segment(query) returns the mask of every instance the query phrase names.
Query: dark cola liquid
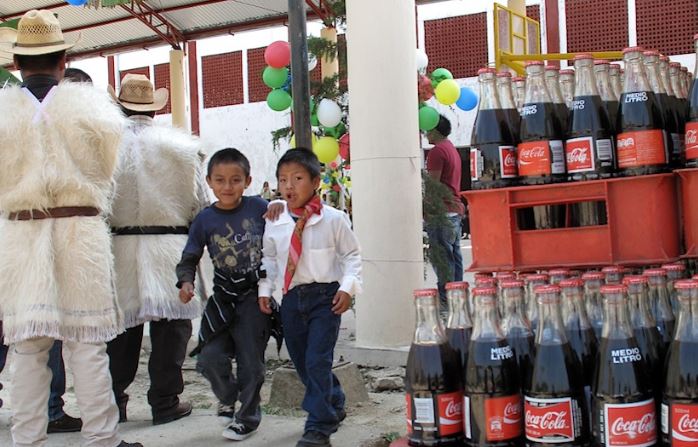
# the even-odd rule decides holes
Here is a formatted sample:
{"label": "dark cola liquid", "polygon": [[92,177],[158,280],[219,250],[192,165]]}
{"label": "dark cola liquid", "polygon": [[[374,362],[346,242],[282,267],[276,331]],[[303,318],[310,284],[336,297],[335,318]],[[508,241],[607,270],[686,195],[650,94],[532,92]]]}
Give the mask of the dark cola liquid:
{"label": "dark cola liquid", "polygon": [[519,140],[519,133],[521,117],[517,109],[503,109],[504,114],[506,118],[506,121],[509,126],[511,135],[515,144],[518,144]]}
{"label": "dark cola liquid", "polygon": [[519,421],[519,435],[515,438],[498,441],[487,440],[488,424],[499,423],[503,421],[489,421],[485,409],[487,399],[511,396],[520,396],[521,386],[515,358],[511,349],[506,340],[490,341],[473,340],[470,345],[468,361],[465,376],[464,394],[469,401],[469,414],[464,410],[464,418],[469,417],[470,438],[466,432],[465,445],[472,446],[503,447],[518,447],[522,446],[523,420]]}
{"label": "dark cola liquid", "polygon": [[[568,135],[568,142],[566,150],[568,174],[568,179],[576,181],[583,180],[592,180],[602,178],[610,178],[615,172],[614,162],[615,158],[615,151],[611,124],[600,96],[581,96],[574,98],[573,106],[570,112],[570,123]],[[591,137],[590,152],[584,152],[588,140],[578,140]]]}
{"label": "dark cola liquid", "polygon": [[581,330],[566,330],[566,334],[571,348],[576,355],[581,364],[583,381],[585,386],[591,386],[593,378],[598,348],[598,342],[593,328]]}
{"label": "dark cola liquid", "polygon": [[603,103],[605,108],[607,112],[607,115],[609,119],[609,123],[613,136],[616,132],[616,125],[619,105],[619,101],[604,101]]}
{"label": "dark cola liquid", "polygon": [[681,146],[675,147],[673,136],[678,136],[679,130],[679,125],[676,120],[676,115],[674,111],[674,103],[668,95],[664,93],[665,94],[654,94],[658,105],[662,113],[666,134],[669,165],[673,167],[678,167],[681,161],[680,152]]}
{"label": "dark cola liquid", "polygon": [[[661,380],[661,373],[663,362],[662,342],[658,331],[656,327],[640,327],[632,329],[639,348],[646,363],[649,371],[653,380]],[[657,386],[651,387],[656,390]],[[656,384],[661,382],[652,382]]]}
{"label": "dark cola liquid", "polygon": [[511,334],[507,337],[507,341],[514,351],[515,356],[520,376],[522,382],[524,382],[532,370],[535,356],[535,345],[534,336],[531,334]]}
{"label": "dark cola liquid", "polygon": [[560,125],[560,134],[563,139],[566,138],[567,131],[569,126],[569,109],[565,103],[554,103],[555,116],[556,116]]}
{"label": "dark cola liquid", "polygon": [[449,344],[456,352],[459,357],[463,372],[467,364],[468,352],[470,340],[472,332],[472,328],[462,329],[458,329],[446,328],[446,334]]}
{"label": "dark cola liquid", "polygon": [[[698,406],[698,342],[692,342],[672,341],[667,356],[665,371],[665,381],[663,399],[664,410],[671,414],[673,405],[693,405]],[[666,426],[662,423],[662,440],[665,446],[671,446],[670,437],[671,418]],[[691,438],[696,438],[696,433],[689,429]]]}
{"label": "dark cola liquid", "polygon": [[664,130],[665,125],[662,112],[652,91],[643,92],[623,93],[620,99],[619,111],[616,124],[617,138],[618,168],[619,174],[629,176],[655,174],[667,171],[667,159],[660,160],[659,154],[663,153],[666,158],[667,147],[663,137],[653,144],[655,156],[649,157],[651,160],[647,162],[642,162],[639,166],[621,167],[623,161],[622,150],[625,138],[621,134],[636,132],[646,130]]}
{"label": "dark cola liquid", "polygon": [[[449,393],[462,391],[462,371],[458,355],[447,343],[430,345],[414,344],[410,347],[407,361],[405,386],[406,392],[413,399],[423,398],[427,399],[431,398],[437,393]],[[462,434],[444,437],[439,435],[439,420],[438,405],[434,410],[435,424],[413,423],[412,431],[408,436],[408,446],[461,446]]]}
{"label": "dark cola liquid", "polygon": [[[541,399],[572,398],[572,414],[569,422],[574,428],[574,442],[554,442],[558,446],[584,446],[588,444],[590,435],[587,405],[584,394],[585,385],[579,360],[569,343],[564,344],[541,344],[537,346],[537,352],[533,370],[525,386],[524,393],[526,397]],[[542,447],[552,444],[535,442],[527,439],[526,444],[530,446]]]}
{"label": "dark cola liquid", "polygon": [[688,104],[687,109],[682,109],[678,99],[676,105],[678,111],[684,118],[683,122],[685,130],[685,147],[686,153],[685,166],[692,168],[698,167],[698,79],[694,79],[689,95]]}
{"label": "dark cola liquid", "polygon": [[473,150],[470,157],[477,157],[475,163],[471,162],[472,189],[489,189],[513,186],[516,182],[516,175],[507,178],[510,174],[502,166],[503,160],[500,147],[515,146],[515,140],[511,132],[504,110],[498,109],[479,110],[475,121],[471,143]]}
{"label": "dark cola liquid", "polygon": [[659,335],[661,352],[666,353],[673,339],[674,332],[675,328],[675,319],[656,319],[657,327]]}
{"label": "dark cola liquid", "polygon": [[[530,104],[525,104],[522,113],[520,129],[520,143],[539,141],[564,141],[562,126],[557,115],[557,110],[554,103],[532,103]],[[548,175],[532,176],[525,176],[520,172],[521,177],[520,182],[527,185],[544,184],[565,181],[566,175],[562,166],[562,173]],[[550,160],[552,164],[561,162],[564,166],[564,150],[561,159],[557,159],[554,154],[550,154]],[[551,167],[550,172],[556,172],[555,167]]]}

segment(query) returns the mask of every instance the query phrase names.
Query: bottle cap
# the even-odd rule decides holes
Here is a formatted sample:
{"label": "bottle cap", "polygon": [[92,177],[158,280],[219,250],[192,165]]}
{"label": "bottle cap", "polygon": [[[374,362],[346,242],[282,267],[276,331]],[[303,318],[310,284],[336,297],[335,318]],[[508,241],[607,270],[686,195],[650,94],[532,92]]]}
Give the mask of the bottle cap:
{"label": "bottle cap", "polygon": [[659,52],[656,50],[651,49],[649,50],[645,50],[643,53],[644,56],[659,56]]}
{"label": "bottle cap", "polygon": [[500,287],[504,289],[505,288],[511,288],[524,287],[524,281],[520,280],[513,279],[509,280],[504,280],[499,283]]}
{"label": "bottle cap", "polygon": [[675,68],[679,69],[681,68],[681,64],[677,62],[670,62],[669,65],[671,68]]}
{"label": "bottle cap", "polygon": [[480,68],[477,73],[478,75],[482,74],[491,73],[496,73],[496,69],[492,68],[484,67],[486,68]]}
{"label": "bottle cap", "polygon": [[698,289],[698,281],[692,280],[679,280],[674,283],[674,288],[677,289],[683,290],[688,289]]}
{"label": "bottle cap", "polygon": [[512,77],[512,82],[520,82],[525,81],[525,77],[516,76],[518,77]]}
{"label": "bottle cap", "polygon": [[512,76],[512,74],[508,71],[499,71],[501,72],[497,72],[496,76],[499,77],[507,77],[511,78]]}
{"label": "bottle cap", "polygon": [[547,274],[531,274],[525,279],[529,282],[534,281],[548,281],[549,277]]}
{"label": "bottle cap", "polygon": [[496,279],[491,277],[486,277],[482,278],[476,278],[475,283],[476,287],[495,287],[496,283]]}
{"label": "bottle cap", "polygon": [[644,50],[644,48],[640,46],[636,46],[632,47],[627,47],[623,49],[622,53],[625,54],[633,52],[643,52]]}
{"label": "bottle cap", "polygon": [[661,266],[661,268],[667,271],[676,272],[682,272],[686,270],[686,267],[682,264],[677,263],[675,264],[665,264]]}
{"label": "bottle cap", "polygon": [[600,290],[602,294],[611,294],[626,293],[627,291],[627,287],[623,285],[618,284],[614,284],[612,285],[606,285],[602,286]]}
{"label": "bottle cap", "polygon": [[608,60],[604,59],[598,59],[594,61],[595,66],[596,65],[603,65],[611,63]]}
{"label": "bottle cap", "polygon": [[605,279],[605,275],[601,272],[594,271],[592,272],[588,272],[583,274],[582,277],[583,280],[601,280]]}
{"label": "bottle cap", "polygon": [[472,290],[472,295],[475,296],[493,296],[497,294],[497,289],[493,287],[477,287]]}
{"label": "bottle cap", "polygon": [[560,281],[559,286],[562,288],[579,287],[583,287],[584,283],[585,282],[581,279],[577,278],[569,278],[571,279],[567,279]]}
{"label": "bottle cap", "polygon": [[535,286],[534,293],[536,294],[551,293],[560,293],[560,287],[556,285],[540,285],[536,287]]}
{"label": "bottle cap", "polygon": [[468,289],[469,287],[469,283],[465,281],[459,281],[457,282],[449,282],[445,284],[445,290],[464,289]]}
{"label": "bottle cap", "polygon": [[413,292],[415,298],[436,296],[439,290],[435,289],[417,289]]}
{"label": "bottle cap", "polygon": [[602,269],[602,272],[606,274],[617,274],[622,273],[623,269],[619,266],[607,266]]}
{"label": "bottle cap", "polygon": [[637,284],[645,284],[649,283],[647,277],[638,275],[629,275],[631,276],[627,276],[623,279],[623,283],[624,285]]}
{"label": "bottle cap", "polygon": [[620,64],[616,63],[612,63],[611,65],[610,63],[610,68],[616,69],[620,69],[621,68]]}
{"label": "bottle cap", "polygon": [[545,66],[545,70],[548,71],[552,71],[559,72],[559,67],[555,65],[549,64]]}
{"label": "bottle cap", "polygon": [[593,55],[588,53],[580,53],[575,55],[574,60],[584,60],[593,59]]}
{"label": "bottle cap", "polygon": [[570,275],[570,270],[568,269],[561,268],[557,269],[549,270],[548,273],[551,276]]}
{"label": "bottle cap", "polygon": [[543,66],[544,64],[544,62],[542,61],[532,60],[530,61],[526,61],[525,66],[525,67],[532,66]]}
{"label": "bottle cap", "polygon": [[663,268],[660,268],[656,269],[650,269],[646,270],[643,272],[643,276],[650,277],[664,277],[667,275],[667,271]]}
{"label": "bottle cap", "polygon": [[573,75],[575,74],[574,70],[570,69],[563,69],[561,70],[560,71],[560,75]]}
{"label": "bottle cap", "polygon": [[660,61],[664,62],[668,62],[670,61],[669,57],[664,55],[660,55]]}

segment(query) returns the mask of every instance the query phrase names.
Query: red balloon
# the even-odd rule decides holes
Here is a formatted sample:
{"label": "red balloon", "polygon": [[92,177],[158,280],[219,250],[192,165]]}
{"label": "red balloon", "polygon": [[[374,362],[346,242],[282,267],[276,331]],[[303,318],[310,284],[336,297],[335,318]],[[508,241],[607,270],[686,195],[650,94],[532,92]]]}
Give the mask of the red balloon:
{"label": "red balloon", "polygon": [[424,102],[433,97],[434,91],[431,80],[427,76],[423,75],[418,75],[418,96],[420,101]]}
{"label": "red balloon", "polygon": [[276,68],[282,68],[290,64],[290,46],[288,42],[282,41],[275,41],[266,48],[264,55],[265,62],[270,66]]}
{"label": "red balloon", "polygon": [[340,150],[339,151],[340,156],[345,160],[350,160],[350,138],[349,133],[346,133],[340,137],[338,141]]}

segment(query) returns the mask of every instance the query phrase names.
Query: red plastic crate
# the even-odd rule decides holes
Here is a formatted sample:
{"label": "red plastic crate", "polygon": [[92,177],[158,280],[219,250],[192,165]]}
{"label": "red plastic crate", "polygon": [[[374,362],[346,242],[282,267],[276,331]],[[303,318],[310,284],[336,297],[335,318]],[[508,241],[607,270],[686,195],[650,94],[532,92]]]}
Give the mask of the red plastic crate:
{"label": "red plastic crate", "polygon": [[[673,261],[680,256],[679,222],[677,210],[676,177],[672,174],[653,175],[593,181],[463,192],[468,201],[473,255],[472,271],[529,270],[556,267],[587,267],[609,265],[647,265]],[[543,205],[562,205],[587,201],[606,201],[607,225],[539,230],[518,230],[516,223],[517,209]],[[698,211],[694,222],[698,223]],[[695,188],[698,198],[698,183]]]}
{"label": "red plastic crate", "polygon": [[681,219],[683,230],[684,245],[685,249],[683,257],[692,258],[698,258],[698,206],[696,206],[698,199],[698,169],[683,169],[675,171],[678,175],[680,179],[681,203]]}

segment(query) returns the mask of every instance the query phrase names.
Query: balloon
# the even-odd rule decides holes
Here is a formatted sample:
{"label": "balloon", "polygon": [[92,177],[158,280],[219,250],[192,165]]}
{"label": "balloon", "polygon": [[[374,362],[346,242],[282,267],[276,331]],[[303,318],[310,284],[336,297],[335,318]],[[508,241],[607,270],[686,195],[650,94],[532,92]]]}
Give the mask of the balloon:
{"label": "balloon", "polygon": [[435,128],[439,121],[439,114],[437,110],[429,106],[424,106],[419,109],[419,126],[420,130],[425,131],[429,131]]}
{"label": "balloon", "polygon": [[434,91],[437,100],[441,103],[445,105],[451,105],[455,103],[459,98],[460,94],[460,87],[456,81],[452,79],[446,79],[439,83]]}
{"label": "balloon", "polygon": [[432,86],[435,88],[442,81],[448,79],[453,79],[453,76],[450,71],[444,68],[437,68],[432,72],[431,76]]}
{"label": "balloon", "polygon": [[470,88],[466,87],[462,87],[460,90],[460,96],[456,103],[459,108],[465,111],[469,111],[473,109],[477,106],[478,100],[477,96]]}
{"label": "balloon", "polygon": [[341,121],[338,125],[333,128],[323,127],[324,134],[327,136],[331,136],[337,139],[339,139],[345,132],[346,134],[346,126]]}
{"label": "balloon", "polygon": [[428,57],[426,53],[421,49],[417,49],[416,52],[416,64],[418,73],[423,74],[425,75],[428,64]]}
{"label": "balloon", "polygon": [[288,42],[284,41],[276,41],[269,45],[264,52],[264,59],[267,64],[268,65],[274,68],[281,68],[290,64],[290,46]]}
{"label": "balloon", "polygon": [[292,99],[288,92],[282,89],[274,89],[268,94],[267,99],[267,103],[270,108],[275,111],[283,111],[287,109],[291,106]]}
{"label": "balloon", "polygon": [[314,55],[310,53],[308,55],[308,71],[311,71],[315,69],[318,63],[317,57]]}
{"label": "balloon", "polygon": [[340,123],[342,116],[342,110],[336,102],[328,99],[322,99],[317,108],[317,114],[320,124],[325,127],[335,128]]}
{"label": "balloon", "polygon": [[318,141],[316,145],[313,150],[321,163],[330,163],[338,156],[339,152],[339,145],[336,139],[329,137],[321,137]]}
{"label": "balloon", "polygon": [[339,149],[339,155],[345,160],[350,160],[350,137],[349,133],[346,133],[338,139],[340,151]]}
{"label": "balloon", "polygon": [[293,78],[291,73],[288,69],[287,77],[282,87],[281,88],[291,95],[292,92],[292,82]]}
{"label": "balloon", "polygon": [[66,0],[68,4],[72,5],[73,6],[81,6],[85,5],[88,1],[89,0]]}
{"label": "balloon", "polygon": [[338,165],[336,161],[331,161],[333,162],[329,163],[329,168],[332,169],[337,169]]}
{"label": "balloon", "polygon": [[264,84],[272,89],[285,87],[284,86],[289,78],[289,71],[286,67],[280,68],[275,68],[268,66],[264,69],[262,77]]}
{"label": "balloon", "polygon": [[434,93],[434,90],[432,86],[431,81],[427,76],[423,75],[418,75],[418,94],[420,102],[426,101],[432,97]]}
{"label": "balloon", "polygon": [[[316,135],[315,134],[311,134],[311,142],[312,150],[315,151],[317,145],[318,139]],[[292,148],[296,148],[295,135],[292,135],[289,142],[289,147]]]}

